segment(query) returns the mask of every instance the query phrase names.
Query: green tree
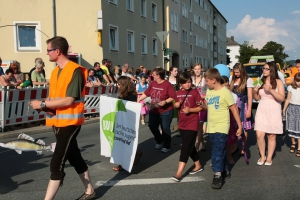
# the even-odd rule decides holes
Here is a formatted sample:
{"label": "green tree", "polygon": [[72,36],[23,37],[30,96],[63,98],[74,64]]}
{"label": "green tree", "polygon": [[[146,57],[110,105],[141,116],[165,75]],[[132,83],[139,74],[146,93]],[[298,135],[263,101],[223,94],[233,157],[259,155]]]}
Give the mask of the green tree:
{"label": "green tree", "polygon": [[285,57],[286,58],[289,57],[284,51],[285,47],[284,46],[273,41],[270,41],[266,43],[260,51],[260,55],[273,55],[276,63],[280,63],[281,66],[283,66]]}
{"label": "green tree", "polygon": [[230,54],[230,49],[226,49],[227,54],[226,55],[226,61],[228,66],[231,62],[231,60],[228,54],[229,52]]}
{"label": "green tree", "polygon": [[238,56],[237,57],[240,63],[244,64],[249,62],[251,56],[255,56],[260,55],[260,53],[258,49],[253,47],[252,43],[251,46],[248,41],[244,41],[244,42],[241,46],[240,44],[240,49],[239,51],[240,55]]}

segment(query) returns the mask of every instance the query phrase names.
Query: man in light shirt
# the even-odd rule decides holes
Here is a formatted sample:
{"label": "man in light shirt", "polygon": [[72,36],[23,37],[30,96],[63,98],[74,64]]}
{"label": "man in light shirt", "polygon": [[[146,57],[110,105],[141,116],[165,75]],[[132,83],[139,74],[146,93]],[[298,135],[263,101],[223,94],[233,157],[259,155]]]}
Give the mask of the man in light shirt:
{"label": "man in light shirt", "polygon": [[121,76],[125,76],[129,77],[132,81],[138,81],[136,78],[127,72],[129,67],[129,64],[127,63],[123,65],[122,68],[122,72]]}
{"label": "man in light shirt", "polygon": [[110,83],[107,84],[113,84],[114,82],[110,74],[108,67],[107,68],[108,63],[108,59],[103,59],[102,62],[101,68],[109,79]]}

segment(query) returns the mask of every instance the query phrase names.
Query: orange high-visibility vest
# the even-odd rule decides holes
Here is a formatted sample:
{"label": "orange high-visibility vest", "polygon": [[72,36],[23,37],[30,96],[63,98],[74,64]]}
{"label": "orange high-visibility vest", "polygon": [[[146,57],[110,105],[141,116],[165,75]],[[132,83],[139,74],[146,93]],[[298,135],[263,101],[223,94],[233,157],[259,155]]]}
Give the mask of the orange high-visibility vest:
{"label": "orange high-visibility vest", "polygon": [[[52,116],[53,115],[46,115],[46,126],[64,127],[72,125],[80,125],[84,123],[84,103],[85,89],[83,88],[81,95],[81,99],[75,100],[71,106],[60,108],[56,108],[56,115]],[[50,80],[49,93],[49,100],[53,100],[62,98],[66,97],[67,90],[70,83],[72,79],[75,69],[80,68],[84,76],[84,83],[86,82],[88,74],[86,68],[82,67],[75,63],[70,60],[61,71],[58,79],[58,75],[59,67],[58,65],[52,72]]]}

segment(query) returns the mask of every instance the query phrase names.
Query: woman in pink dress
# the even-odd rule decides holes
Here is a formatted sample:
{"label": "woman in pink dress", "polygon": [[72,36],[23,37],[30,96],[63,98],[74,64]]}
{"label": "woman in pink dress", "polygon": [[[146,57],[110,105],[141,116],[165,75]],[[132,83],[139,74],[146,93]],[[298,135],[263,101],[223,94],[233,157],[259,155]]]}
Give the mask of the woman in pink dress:
{"label": "woman in pink dress", "polygon": [[[254,89],[254,93],[253,96],[256,101],[260,100],[257,109],[255,119],[255,124],[254,129],[256,132],[257,139],[257,143],[259,148],[260,156],[261,156],[256,165],[263,165],[263,164],[268,166],[272,165],[272,160],[273,154],[275,150],[276,144],[276,134],[283,134],[283,126],[281,114],[281,104],[284,100],[284,87],[282,82],[279,78],[277,73],[276,64],[273,62],[267,62],[264,66],[263,71],[262,86],[257,85]],[[267,134],[268,142],[268,153],[266,158],[265,151],[265,145],[266,147],[265,138],[265,134]]]}

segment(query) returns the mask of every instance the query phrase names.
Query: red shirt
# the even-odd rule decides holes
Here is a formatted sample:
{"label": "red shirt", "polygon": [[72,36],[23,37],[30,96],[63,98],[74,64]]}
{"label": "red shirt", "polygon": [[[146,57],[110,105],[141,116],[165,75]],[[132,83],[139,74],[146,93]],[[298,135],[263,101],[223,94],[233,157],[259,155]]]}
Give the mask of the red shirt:
{"label": "red shirt", "polygon": [[[186,130],[198,131],[199,127],[199,113],[191,113],[185,114],[182,110],[183,109],[186,107],[193,108],[198,107],[197,103],[195,102],[199,102],[202,101],[201,97],[199,93],[196,89],[191,89],[184,102],[182,102],[181,111],[180,109],[179,114],[179,125],[178,123],[179,129]],[[181,100],[182,101],[183,101],[188,91],[182,90],[177,91],[175,102],[176,101],[177,102]]]}
{"label": "red shirt", "polygon": [[162,113],[173,109],[173,104],[174,103],[170,102],[164,106],[158,106],[157,103],[158,103],[165,100],[169,98],[171,98],[175,99],[176,95],[174,88],[170,82],[165,80],[163,82],[159,84],[155,81],[152,81],[148,87],[147,90],[145,90],[144,94],[151,97],[150,110],[153,113],[160,114]]}

